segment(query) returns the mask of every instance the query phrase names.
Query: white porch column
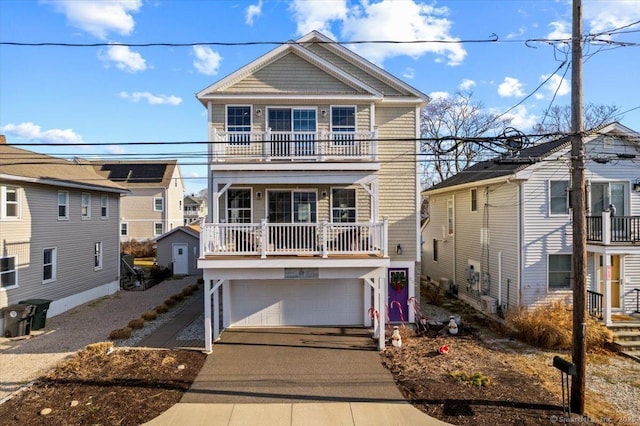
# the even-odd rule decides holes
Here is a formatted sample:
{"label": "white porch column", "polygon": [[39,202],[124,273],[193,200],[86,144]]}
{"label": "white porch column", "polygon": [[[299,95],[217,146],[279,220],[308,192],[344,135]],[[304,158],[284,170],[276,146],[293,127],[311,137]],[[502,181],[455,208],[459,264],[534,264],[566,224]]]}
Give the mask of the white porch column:
{"label": "white porch column", "polygon": [[387,311],[386,313],[387,290],[386,271],[385,269],[385,274],[378,278],[377,282],[379,298],[378,299],[378,307],[377,307],[379,314],[379,324],[380,330],[379,335],[378,346],[379,350],[383,350],[385,346],[386,338],[385,334],[386,320]]}
{"label": "white porch column", "polygon": [[220,311],[219,290],[219,285],[212,291],[213,301],[212,299],[213,307],[213,333],[212,337],[215,341],[219,337],[220,331],[220,323],[219,319],[220,315],[219,316]]}
{"label": "white porch column", "polygon": [[602,211],[602,241],[603,245],[609,245],[611,242],[611,226],[610,211]]}
{"label": "white porch column", "polygon": [[204,319],[205,341],[205,352],[209,354],[212,350],[212,340],[211,317],[211,300],[210,298],[213,281],[205,268],[204,273]]}
{"label": "white porch column", "polygon": [[369,311],[370,308],[374,308],[375,305],[371,306],[371,296],[372,284],[369,280],[365,278],[364,281],[364,301],[363,306],[365,307],[364,316],[364,322],[365,327],[371,326],[372,322],[371,314]]}
{"label": "white porch column", "polygon": [[605,254],[602,254],[603,258],[603,276],[604,285],[603,308],[603,315],[606,326],[612,325],[611,314],[611,269],[612,267],[610,257],[605,250]]}

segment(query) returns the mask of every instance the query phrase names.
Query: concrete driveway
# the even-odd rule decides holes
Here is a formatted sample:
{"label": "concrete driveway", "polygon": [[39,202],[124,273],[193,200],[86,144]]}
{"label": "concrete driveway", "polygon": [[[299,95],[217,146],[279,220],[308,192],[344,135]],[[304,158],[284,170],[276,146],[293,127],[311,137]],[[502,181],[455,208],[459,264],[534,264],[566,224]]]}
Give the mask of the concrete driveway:
{"label": "concrete driveway", "polygon": [[382,365],[380,356],[375,344],[366,329],[351,327],[296,327],[292,328],[237,328],[224,330],[219,342],[214,343],[213,350],[191,388],[182,398],[181,403],[203,403],[207,404],[333,402],[397,403],[405,401],[395,384],[391,375]]}

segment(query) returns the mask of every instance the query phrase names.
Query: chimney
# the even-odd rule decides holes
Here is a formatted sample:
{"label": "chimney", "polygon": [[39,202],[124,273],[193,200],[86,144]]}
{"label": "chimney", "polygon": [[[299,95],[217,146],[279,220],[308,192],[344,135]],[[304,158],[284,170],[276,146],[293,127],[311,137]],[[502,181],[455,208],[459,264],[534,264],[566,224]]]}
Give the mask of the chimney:
{"label": "chimney", "polygon": [[0,133],[0,144],[6,144],[6,139],[5,135],[1,135]]}

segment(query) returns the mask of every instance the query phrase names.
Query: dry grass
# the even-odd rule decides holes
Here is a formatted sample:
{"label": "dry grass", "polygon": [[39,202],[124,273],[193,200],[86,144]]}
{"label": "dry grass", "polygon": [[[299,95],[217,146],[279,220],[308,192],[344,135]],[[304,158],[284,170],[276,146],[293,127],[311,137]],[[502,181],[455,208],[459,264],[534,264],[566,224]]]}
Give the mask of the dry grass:
{"label": "dry grass", "polygon": [[172,299],[176,302],[179,302],[183,300],[185,296],[181,293],[176,293],[169,298]]}
{"label": "dry grass", "polygon": [[155,310],[152,310],[142,313],[141,317],[143,320],[150,321],[154,320],[157,318],[157,314],[158,314]]}
{"label": "dry grass", "polygon": [[113,348],[113,343],[111,342],[97,342],[99,343],[95,343],[87,345],[84,349],[89,352],[96,353],[106,353],[109,349]]}
{"label": "dry grass", "polygon": [[182,294],[185,296],[189,296],[195,292],[198,288],[198,286],[196,285],[189,285],[182,290]]}
{"label": "dry grass", "polygon": [[157,306],[153,309],[159,314],[160,314],[168,312],[169,308],[166,304],[161,304]]}
{"label": "dry grass", "polygon": [[122,340],[131,337],[132,331],[133,330],[129,327],[125,327],[123,328],[114,330],[110,333],[109,338],[111,340]]}
{"label": "dry grass", "polygon": [[142,329],[144,326],[144,319],[142,318],[137,318],[139,319],[134,319],[130,321],[129,320],[128,327],[134,330],[138,329]]}
{"label": "dry grass", "polygon": [[[572,306],[562,301],[557,301],[550,304],[538,307],[532,310],[521,309],[509,311],[506,317],[507,322],[514,330],[517,338],[529,344],[545,349],[569,350],[572,346]],[[587,317],[586,346],[588,351],[596,350],[604,347],[613,340],[612,332],[592,318]]]}
{"label": "dry grass", "polygon": [[170,308],[174,306],[177,302],[173,299],[172,298],[168,298],[162,303],[165,305]]}

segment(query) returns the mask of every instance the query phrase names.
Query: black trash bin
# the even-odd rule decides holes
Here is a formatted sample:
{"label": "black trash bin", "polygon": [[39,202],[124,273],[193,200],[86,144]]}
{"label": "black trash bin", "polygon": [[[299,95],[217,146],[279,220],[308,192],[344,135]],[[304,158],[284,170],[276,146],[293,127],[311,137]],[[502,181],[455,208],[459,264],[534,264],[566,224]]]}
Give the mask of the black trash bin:
{"label": "black trash bin", "polygon": [[34,307],[28,304],[14,304],[6,307],[1,310],[4,321],[4,328],[3,333],[4,337],[15,337],[27,335],[30,333],[30,329]]}
{"label": "black trash bin", "polygon": [[49,306],[52,301],[45,299],[26,299],[28,300],[19,301],[20,304],[26,304],[35,306],[35,311],[33,315],[33,320],[31,324],[31,330],[37,330],[45,328],[46,322],[47,313]]}

